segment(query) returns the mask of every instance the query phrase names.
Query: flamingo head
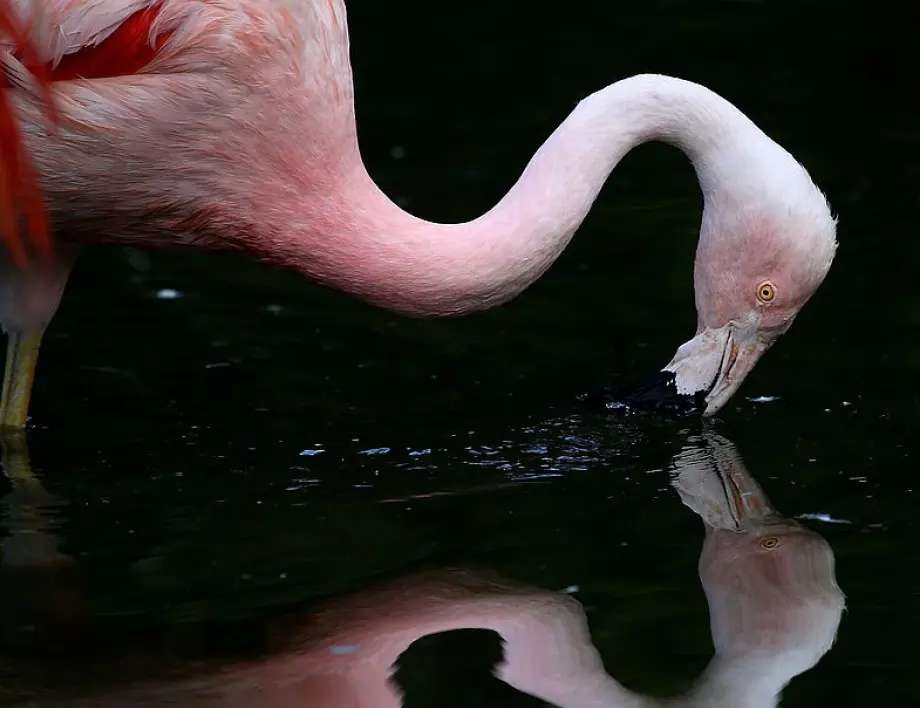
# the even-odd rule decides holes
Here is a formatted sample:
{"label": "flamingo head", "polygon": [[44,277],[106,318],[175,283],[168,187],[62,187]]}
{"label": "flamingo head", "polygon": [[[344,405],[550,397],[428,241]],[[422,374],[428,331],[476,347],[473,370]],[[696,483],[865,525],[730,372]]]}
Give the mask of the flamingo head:
{"label": "flamingo head", "polygon": [[758,199],[751,192],[723,194],[706,200],[695,262],[694,278],[698,326],[695,337],[681,346],[663,372],[673,373],[673,385],[678,394],[701,399],[704,415],[713,415],[727,403],[762,355],[783,334],[826,277],[836,252],[836,222],[824,197],[802,168],[783,181],[781,188],[761,191]]}

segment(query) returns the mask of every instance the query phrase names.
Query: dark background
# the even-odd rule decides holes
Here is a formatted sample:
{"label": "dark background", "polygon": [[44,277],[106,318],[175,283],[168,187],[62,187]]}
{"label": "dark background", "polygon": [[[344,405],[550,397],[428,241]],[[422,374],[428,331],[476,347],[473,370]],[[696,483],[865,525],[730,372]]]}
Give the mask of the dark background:
{"label": "dark background", "polygon": [[[95,621],[115,631],[252,617],[419,565],[475,561],[546,588],[580,585],[598,647],[611,674],[637,690],[677,690],[698,673],[710,654],[705,604],[695,572],[702,527],[667,487],[668,458],[697,423],[650,420],[611,421],[583,415],[574,397],[595,382],[624,382],[661,367],[693,332],[692,259],[702,200],[685,156],[670,147],[649,144],[634,151],[619,165],[569,250],[540,282],[507,307],[459,320],[422,322],[402,319],[236,256],[86,249],[45,342],[32,411],[37,426],[29,435],[32,466],[48,490],[70,504],[49,514],[64,549],[82,564],[80,591]],[[783,513],[821,512],[850,523],[811,525],[832,543],[849,606],[836,646],[815,669],[792,682],[783,705],[909,705],[920,697],[913,669],[917,661],[916,479],[920,298],[916,218],[920,188],[917,26],[881,2],[609,2],[570,0],[564,4],[375,2],[351,0],[349,8],[360,145],[371,173],[386,192],[418,216],[439,221],[468,220],[488,209],[511,186],[534,151],[583,96],[632,73],[661,72],[702,83],[729,99],[806,165],[839,217],[840,248],[829,278],[786,336],[770,351],[714,425],[737,443],[751,470]],[[484,666],[499,655],[494,639],[438,638],[406,657],[407,705],[536,705],[486,682]],[[399,504],[385,500],[435,491],[454,495]],[[780,397],[767,405],[747,400],[759,394]],[[156,298],[162,288],[176,289],[181,298]]]}

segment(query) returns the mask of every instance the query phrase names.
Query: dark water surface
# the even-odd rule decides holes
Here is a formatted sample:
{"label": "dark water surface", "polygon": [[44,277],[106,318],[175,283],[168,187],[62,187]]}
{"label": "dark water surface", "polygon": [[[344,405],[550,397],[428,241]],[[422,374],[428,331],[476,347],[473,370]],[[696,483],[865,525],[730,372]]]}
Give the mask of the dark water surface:
{"label": "dark water surface", "polygon": [[[706,526],[670,484],[687,454],[700,455],[700,473],[720,480],[709,451],[734,447],[780,516],[798,519],[830,544],[847,606],[834,647],[784,691],[783,706],[909,706],[919,699],[920,566],[917,562],[917,421],[920,417],[920,245],[916,239],[920,173],[915,30],[869,3],[657,1],[627,5],[574,0],[546,11],[480,1],[449,5],[353,2],[350,6],[361,143],[367,162],[384,189],[419,216],[446,221],[479,215],[510,186],[536,147],[582,96],[627,74],[653,70],[699,81],[730,98],[805,163],[840,217],[838,257],[827,282],[717,420],[609,419],[584,412],[574,398],[595,383],[624,382],[660,368],[693,332],[692,259],[701,205],[692,170],[681,154],[662,146],[643,146],[621,164],[568,252],[538,284],[506,308],[460,320],[423,323],[399,318],[240,258],[93,249],[79,263],[43,351],[27,442],[7,441],[0,487],[0,704],[38,695],[37,705],[67,705],[71,695],[103,696],[96,705],[194,705],[168,671],[209,676],[215,661],[237,667],[207,686],[254,678],[277,685],[277,667],[292,655],[314,657],[299,670],[324,676],[320,656],[363,651],[395,621],[414,638],[449,627],[521,628],[515,642],[537,655],[524,661],[538,675],[576,683],[589,654],[570,595],[580,601],[607,673],[642,694],[683,694],[714,652],[699,564]],[[760,661],[739,684],[752,690],[775,671],[801,672],[789,648],[809,647],[811,621],[832,632],[825,605],[828,573],[794,565],[800,546],[778,535],[785,565],[768,576],[784,592],[760,598],[757,570],[739,581],[769,627],[720,625],[721,652],[744,658],[758,648]],[[462,632],[422,638],[403,655],[397,675],[408,707],[523,707],[544,705],[489,676],[502,651],[495,633]],[[310,684],[270,705],[353,706]],[[103,698],[124,684],[159,677],[155,693]],[[765,549],[753,546],[724,552],[742,567]],[[607,694],[598,704],[574,698],[562,708],[618,704]],[[324,635],[344,644],[307,651]],[[370,706],[390,706],[379,687]],[[720,705],[762,705],[738,696]]]}

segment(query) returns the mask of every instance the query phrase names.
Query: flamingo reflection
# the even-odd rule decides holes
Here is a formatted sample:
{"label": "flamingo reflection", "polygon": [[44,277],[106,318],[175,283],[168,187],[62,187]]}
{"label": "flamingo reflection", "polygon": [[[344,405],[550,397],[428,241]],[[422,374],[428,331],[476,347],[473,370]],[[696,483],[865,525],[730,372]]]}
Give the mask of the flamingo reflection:
{"label": "flamingo reflection", "polygon": [[582,606],[569,595],[520,584],[484,570],[454,569],[418,574],[332,601],[291,624],[293,636],[285,650],[267,659],[224,666],[196,675],[64,699],[26,698],[13,705],[67,708],[125,708],[178,705],[194,708],[401,708],[404,695],[392,679],[397,660],[418,638],[458,629],[494,630],[503,640],[504,655],[495,675],[513,687],[561,708],[695,708],[776,706],[787,682],[814,666],[833,644],[844,607],[844,597],[835,580],[833,551],[822,537],[776,511],[746,468],[735,447],[723,437],[708,435],[691,440],[673,461],[673,484],[685,504],[702,519],[706,531],[698,571],[709,605],[714,657],[686,693],[662,699],[631,692],[608,674],[593,643]]}
{"label": "flamingo reflection", "polygon": [[[17,648],[38,643],[64,645],[64,636],[74,641],[78,626],[85,620],[79,584],[76,580],[77,564],[74,558],[59,550],[63,540],[60,534],[61,510],[68,504],[65,500],[47,491],[39,476],[33,472],[25,435],[22,431],[4,431],[0,436],[0,541],[0,645]],[[5,481],[8,491],[2,494]]]}

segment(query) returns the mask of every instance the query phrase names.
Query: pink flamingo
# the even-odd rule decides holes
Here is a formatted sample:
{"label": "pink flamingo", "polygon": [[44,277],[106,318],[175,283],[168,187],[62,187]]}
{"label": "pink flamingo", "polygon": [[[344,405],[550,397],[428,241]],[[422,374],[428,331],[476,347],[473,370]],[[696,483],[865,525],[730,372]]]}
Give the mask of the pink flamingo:
{"label": "pink flamingo", "polygon": [[826,276],[836,249],[835,223],[825,199],[802,166],[730,103],[700,85],[664,76],[642,75],[619,81],[585,98],[541,147],[507,195],[485,215],[465,224],[431,224],[401,210],[381,192],[365,169],[358,150],[345,7],[342,0],[11,0],[51,82],[60,125],[50,131],[35,100],[28,56],[14,39],[4,45],[9,97],[18,112],[28,151],[37,166],[57,241],[54,262],[32,260],[23,268],[11,254],[0,255],[0,318],[9,336],[0,426],[23,428],[42,334],[54,314],[80,244],[105,242],[138,246],[235,249],[396,312],[417,317],[456,316],[501,305],[521,293],[553,264],[581,223],[610,172],[631,148],[654,139],[682,148],[694,164],[705,200],[695,267],[698,330],[666,367],[679,394],[705,394],[707,415],[723,407],[761,355],[789,325]]}

